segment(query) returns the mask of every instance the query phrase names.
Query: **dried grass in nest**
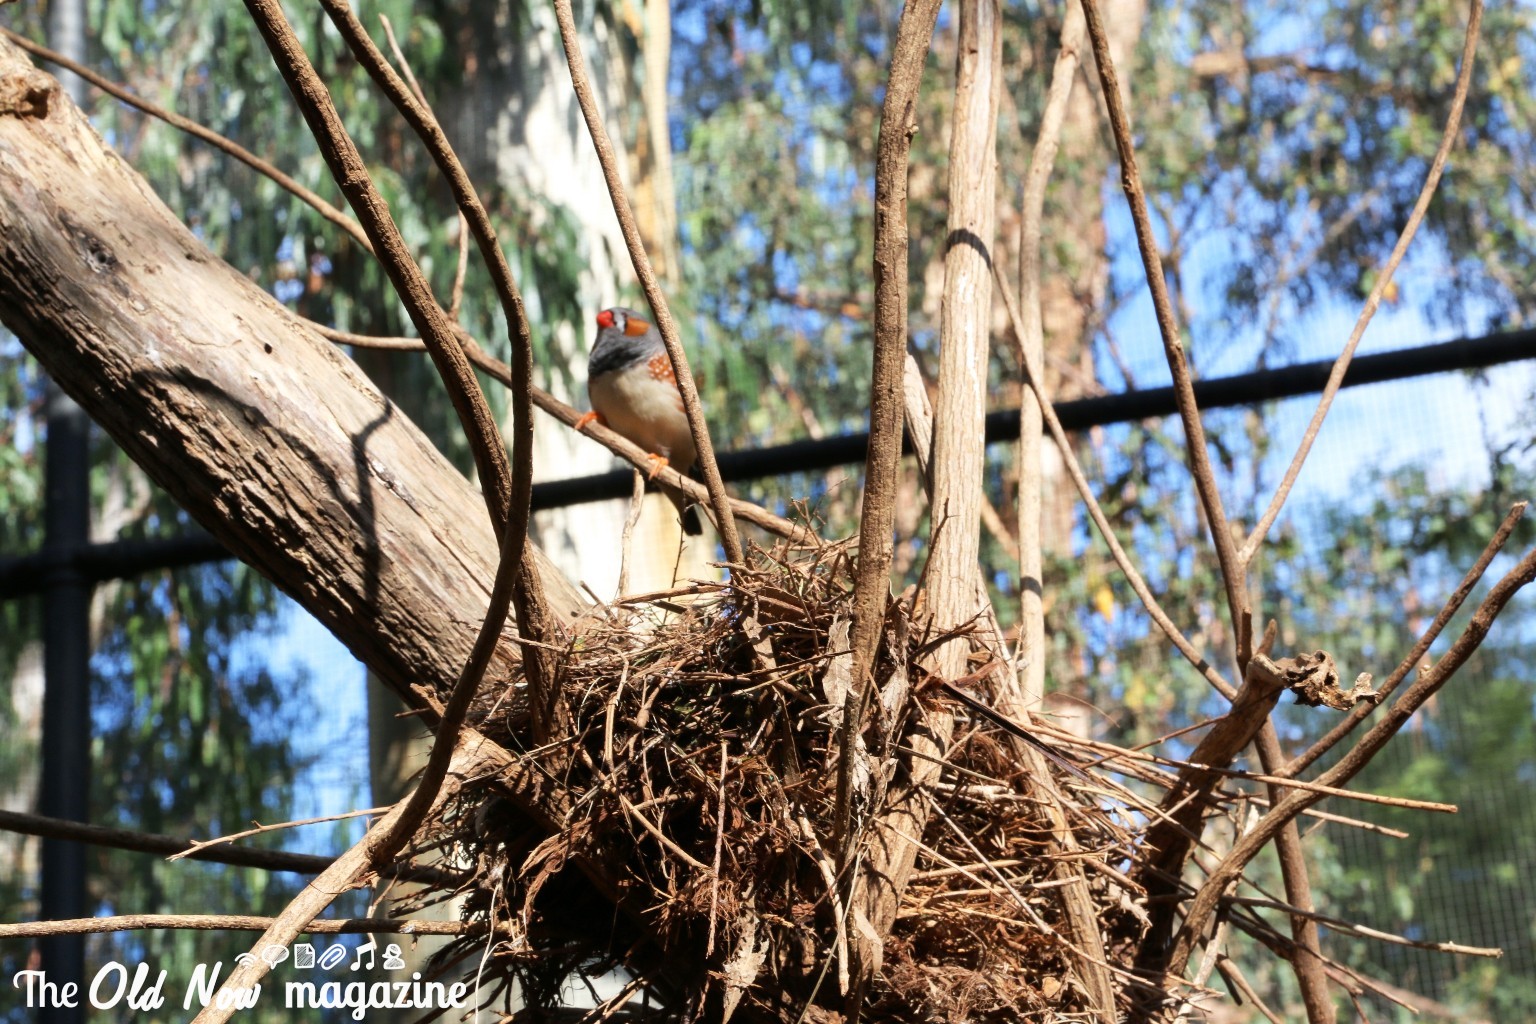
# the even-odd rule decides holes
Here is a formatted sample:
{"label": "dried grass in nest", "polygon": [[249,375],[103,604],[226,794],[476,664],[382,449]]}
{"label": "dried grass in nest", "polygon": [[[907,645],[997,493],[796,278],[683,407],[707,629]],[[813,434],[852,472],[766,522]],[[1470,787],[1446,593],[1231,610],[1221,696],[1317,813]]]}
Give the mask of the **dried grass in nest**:
{"label": "dried grass in nest", "polygon": [[[836,914],[849,888],[828,894],[838,754],[837,704],[827,700],[828,669],[845,650],[853,586],[845,549],[832,546],[806,561],[768,555],[683,611],[664,603],[614,608],[578,635],[559,658],[560,687],[574,722],[574,740],[527,754],[578,798],[559,835],[537,835],[489,788],[469,787],[433,840],[477,865],[464,912],[498,934],[482,969],[483,993],[516,980],[531,1005],[555,1006],[573,971],[591,979],[618,965],[671,1009],[660,1016],[701,1012],[714,1020],[739,999],[737,1014],[791,1019],[809,1002],[808,1020],[833,1020],[840,1005]],[[996,1021],[1084,1019],[1085,1001],[1060,920],[1056,860],[1013,737],[955,707],[958,728],[918,864],[866,1007],[865,1020]],[[1095,859],[1124,862],[1131,838],[1091,795],[1077,796],[1072,772],[1058,779],[1079,846]],[[902,600],[891,602],[876,679],[902,672],[935,644]],[[478,729],[513,749],[527,749],[527,703],[516,686],[485,697],[476,714]],[[1137,929],[1118,884],[1089,872],[1111,948],[1123,947]],[[619,867],[621,911],[593,892],[571,865],[583,856]],[[870,821],[899,765],[898,751],[874,751],[860,818]],[[946,701],[913,670],[911,692],[888,735],[903,736],[915,702]],[[487,950],[485,938],[464,941],[450,955],[480,958]]]}

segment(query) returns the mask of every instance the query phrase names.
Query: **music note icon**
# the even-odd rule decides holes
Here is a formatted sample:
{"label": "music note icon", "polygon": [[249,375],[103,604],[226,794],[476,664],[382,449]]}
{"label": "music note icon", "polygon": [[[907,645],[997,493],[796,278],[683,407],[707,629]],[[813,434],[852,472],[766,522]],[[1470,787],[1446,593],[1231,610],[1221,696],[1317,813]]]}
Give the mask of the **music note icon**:
{"label": "music note icon", "polygon": [[368,942],[359,946],[356,952],[356,958],[351,965],[351,970],[356,971],[362,968],[363,952],[369,954],[366,969],[373,970],[375,962],[375,951],[377,947],[376,941],[371,938]]}

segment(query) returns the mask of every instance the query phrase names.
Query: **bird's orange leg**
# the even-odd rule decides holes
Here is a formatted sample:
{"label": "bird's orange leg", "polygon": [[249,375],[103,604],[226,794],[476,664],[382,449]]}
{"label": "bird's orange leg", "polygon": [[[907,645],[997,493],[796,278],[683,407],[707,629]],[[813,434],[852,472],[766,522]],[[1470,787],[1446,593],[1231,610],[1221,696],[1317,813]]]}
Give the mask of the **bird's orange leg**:
{"label": "bird's orange leg", "polygon": [[647,458],[652,461],[652,467],[648,475],[648,479],[654,480],[661,472],[661,471],[669,466],[669,459],[663,456],[653,453],[647,453]]}
{"label": "bird's orange leg", "polygon": [[601,413],[594,411],[589,411],[581,416],[574,425],[573,429],[580,433],[589,423],[596,422],[606,427],[607,423]]}

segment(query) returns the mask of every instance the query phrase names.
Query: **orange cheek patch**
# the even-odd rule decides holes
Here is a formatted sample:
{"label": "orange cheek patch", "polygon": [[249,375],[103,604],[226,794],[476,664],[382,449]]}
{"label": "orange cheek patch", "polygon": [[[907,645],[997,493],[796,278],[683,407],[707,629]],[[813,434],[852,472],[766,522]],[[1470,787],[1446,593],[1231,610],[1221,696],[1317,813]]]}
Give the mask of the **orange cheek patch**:
{"label": "orange cheek patch", "polygon": [[634,337],[643,336],[649,331],[650,326],[648,322],[638,317],[632,316],[627,319],[624,329],[625,335]]}

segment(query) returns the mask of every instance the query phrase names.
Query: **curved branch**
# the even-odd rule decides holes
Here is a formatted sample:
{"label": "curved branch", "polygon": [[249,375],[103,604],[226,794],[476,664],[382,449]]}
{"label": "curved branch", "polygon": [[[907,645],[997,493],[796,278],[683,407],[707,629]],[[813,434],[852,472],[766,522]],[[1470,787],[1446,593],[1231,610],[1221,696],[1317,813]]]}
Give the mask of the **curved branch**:
{"label": "curved branch", "polygon": [[196,122],[145,99],[94,71],[1,25],[0,34],[28,52],[68,70],[114,98],[197,138],[247,165],[314,209],[324,218],[348,233],[363,248],[372,252],[372,243],[357,221],[270,163],[229,139]]}
{"label": "curved branch", "polygon": [[[531,332],[519,289],[497,239],[495,229],[468,176],[431,110],[418,100],[411,89],[391,67],[344,0],[320,0],[323,7],[358,60],[412,126],[448,182],[464,222],[473,235],[490,274],[507,322],[509,343],[513,358],[509,386],[511,393],[514,456],[508,488],[509,510],[501,560],[517,568],[513,593],[519,637],[543,642],[550,639],[551,625],[544,610],[547,603],[537,570],[522,559],[529,525],[532,484],[533,423],[532,410],[533,364]],[[524,643],[522,649],[532,705],[532,731],[535,744],[546,744],[560,732],[560,704],[548,655],[538,643]]]}

